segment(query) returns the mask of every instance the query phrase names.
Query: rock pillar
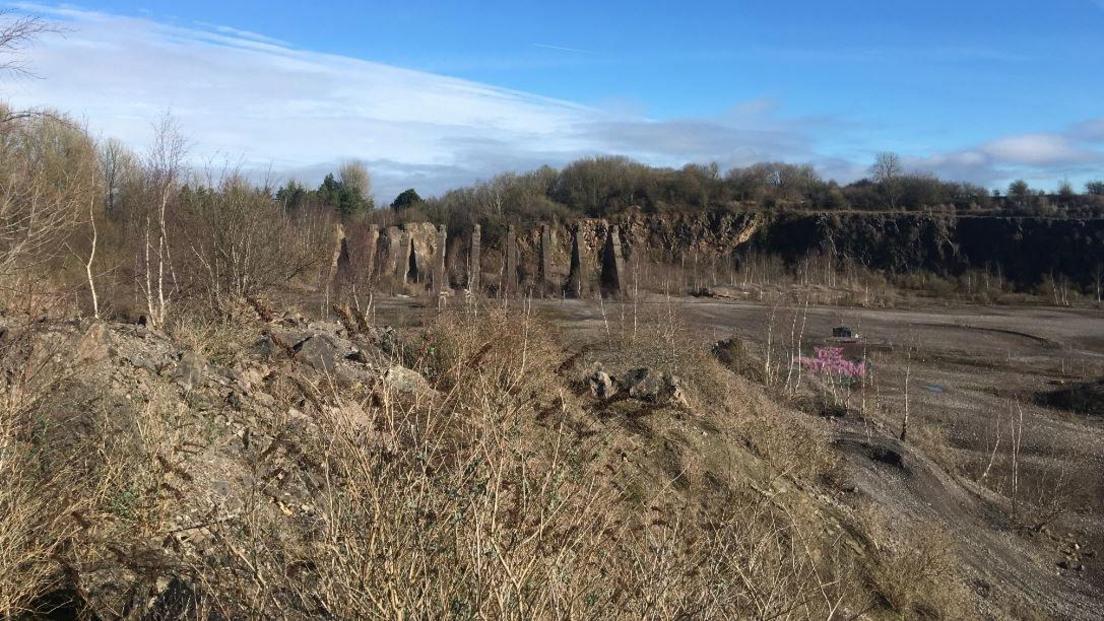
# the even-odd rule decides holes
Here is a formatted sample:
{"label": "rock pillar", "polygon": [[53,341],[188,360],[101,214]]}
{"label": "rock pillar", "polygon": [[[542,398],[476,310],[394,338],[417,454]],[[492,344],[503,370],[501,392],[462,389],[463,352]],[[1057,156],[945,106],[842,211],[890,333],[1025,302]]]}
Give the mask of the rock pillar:
{"label": "rock pillar", "polygon": [[442,224],[437,226],[437,239],[434,270],[432,278],[434,290],[439,293],[445,291],[449,288],[448,283],[448,275],[446,262],[447,238],[446,226]]}
{"label": "rock pillar", "polygon": [[602,274],[601,279],[603,294],[618,295],[623,294],[624,279],[626,275],[618,225],[612,225],[608,232],[602,260]]}
{"label": "rock pillar", "polygon": [[481,251],[481,226],[476,224],[471,235],[470,246],[468,261],[468,290],[473,294],[478,295],[480,291]]}
{"label": "rock pillar", "polygon": [[334,226],[334,245],[325,283],[327,294],[336,283],[336,279],[343,259],[345,264],[348,265],[348,251],[344,227],[339,223]]}
{"label": "rock pillar", "polygon": [[400,277],[398,266],[403,255],[401,248],[401,232],[398,227],[391,226],[381,232],[380,241],[377,242],[377,273],[381,279],[390,279],[394,277]]}
{"label": "rock pillar", "polygon": [[367,278],[368,283],[374,281],[376,265],[377,248],[380,235],[379,228],[377,224],[370,224],[368,232],[365,241],[365,245],[361,255],[363,258],[364,263],[362,267]]}
{"label": "rock pillar", "polygon": [[516,292],[518,283],[518,252],[516,236],[516,232],[513,225],[509,225],[507,229],[505,249],[504,270],[502,287],[505,294],[512,295]]}
{"label": "rock pillar", "polygon": [[582,298],[588,276],[584,270],[583,259],[584,255],[583,246],[583,242],[578,223],[572,228],[572,238],[569,273],[565,289],[567,295],[576,298]]}
{"label": "rock pillar", "polygon": [[552,279],[552,257],[553,249],[552,232],[551,227],[547,224],[542,224],[540,237],[539,276],[540,280],[539,284],[539,288],[542,293],[548,292],[553,284]]}
{"label": "rock pillar", "polygon": [[396,262],[396,272],[395,274],[397,281],[403,284],[407,284],[409,275],[416,275],[418,271],[417,259],[413,250],[413,238],[410,230],[402,229],[400,236],[398,258]]}

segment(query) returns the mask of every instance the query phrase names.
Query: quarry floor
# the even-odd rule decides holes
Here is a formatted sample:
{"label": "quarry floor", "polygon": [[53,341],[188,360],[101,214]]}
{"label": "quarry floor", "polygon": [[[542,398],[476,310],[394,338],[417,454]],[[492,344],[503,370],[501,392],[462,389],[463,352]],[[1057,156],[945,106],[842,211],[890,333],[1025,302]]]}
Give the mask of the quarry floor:
{"label": "quarry floor", "polygon": [[[823,422],[835,432],[842,458],[853,466],[840,501],[853,504],[876,503],[899,512],[903,528],[935,523],[953,535],[967,569],[968,585],[984,600],[993,601],[993,617],[1104,619],[1104,420],[1036,406],[1034,396],[1067,383],[1104,377],[1104,310],[1031,306],[928,305],[906,309],[874,309],[792,305],[778,306],[734,300],[653,296],[633,303],[587,300],[533,300],[530,308],[556,321],[569,342],[580,346],[607,338],[607,332],[631,330],[634,322],[679,320],[705,342],[737,336],[764,349],[769,339],[776,354],[787,359],[798,349],[806,356],[831,336],[833,326],[847,326],[862,335],[860,350],[872,367],[871,385],[863,402],[850,403],[866,413]],[[417,323],[434,310],[406,297],[378,301],[379,320],[390,324]],[[900,464],[869,458],[872,444],[904,453]],[[905,413],[906,389],[910,418],[908,447],[895,443]],[[523,313],[527,303],[511,302]]]}

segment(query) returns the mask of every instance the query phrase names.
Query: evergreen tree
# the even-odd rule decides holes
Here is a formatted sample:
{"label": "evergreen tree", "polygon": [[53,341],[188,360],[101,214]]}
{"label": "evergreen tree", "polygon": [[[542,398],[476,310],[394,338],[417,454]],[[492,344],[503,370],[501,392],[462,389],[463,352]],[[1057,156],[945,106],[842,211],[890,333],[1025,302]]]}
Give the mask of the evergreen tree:
{"label": "evergreen tree", "polygon": [[360,189],[341,182],[331,173],[326,176],[316,193],[319,201],[323,205],[333,208],[341,215],[345,217],[364,211],[369,207],[369,203],[361,193]]}
{"label": "evergreen tree", "polygon": [[411,188],[404,191],[397,196],[391,204],[391,208],[397,211],[418,205],[423,203],[423,200],[413,188]]}

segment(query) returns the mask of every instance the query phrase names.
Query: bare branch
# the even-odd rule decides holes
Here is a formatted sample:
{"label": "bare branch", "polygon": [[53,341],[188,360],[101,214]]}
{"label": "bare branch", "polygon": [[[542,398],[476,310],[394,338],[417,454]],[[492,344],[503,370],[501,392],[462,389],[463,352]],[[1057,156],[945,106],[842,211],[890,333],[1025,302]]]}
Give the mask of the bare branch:
{"label": "bare branch", "polygon": [[22,62],[20,55],[33,41],[43,34],[61,32],[60,28],[35,16],[17,16],[10,10],[0,10],[0,73],[9,72],[24,75],[33,75]]}

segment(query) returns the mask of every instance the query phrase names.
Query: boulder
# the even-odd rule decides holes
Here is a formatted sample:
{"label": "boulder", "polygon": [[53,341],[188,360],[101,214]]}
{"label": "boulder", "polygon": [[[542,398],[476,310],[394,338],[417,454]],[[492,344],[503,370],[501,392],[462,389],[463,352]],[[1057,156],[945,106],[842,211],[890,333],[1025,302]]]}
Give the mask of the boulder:
{"label": "boulder", "polygon": [[256,341],[248,347],[247,352],[252,355],[265,359],[269,359],[277,355],[280,349],[273,339],[269,334],[264,334]]}
{"label": "boulder", "polygon": [[173,371],[171,378],[187,392],[202,385],[206,380],[206,361],[200,356],[194,352],[189,351],[182,354]]}
{"label": "boulder", "polygon": [[672,374],[649,368],[637,368],[618,375],[615,380],[620,389],[626,392],[629,397],[646,402],[658,404],[665,404],[674,403],[682,405],[686,404],[685,392],[682,381]]}
{"label": "boulder", "polygon": [[296,359],[324,373],[333,373],[337,368],[340,360],[344,358],[351,348],[342,347],[335,338],[325,334],[316,334],[307,337],[296,344],[293,348],[294,353]]}
{"label": "boulder", "polygon": [[397,393],[409,396],[432,396],[438,394],[422,375],[410,369],[397,365],[393,365],[385,372],[382,378],[384,386]]}
{"label": "boulder", "polygon": [[107,359],[109,355],[109,351],[107,329],[103,323],[96,322],[83,334],[78,343],[77,348],[77,361],[83,363],[96,363],[101,362]]}
{"label": "boulder", "polygon": [[595,366],[588,373],[585,378],[590,390],[591,394],[596,398],[604,400],[612,398],[618,391],[618,386],[614,381],[612,377],[599,366]]}

